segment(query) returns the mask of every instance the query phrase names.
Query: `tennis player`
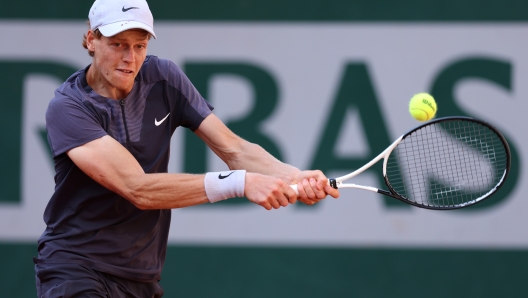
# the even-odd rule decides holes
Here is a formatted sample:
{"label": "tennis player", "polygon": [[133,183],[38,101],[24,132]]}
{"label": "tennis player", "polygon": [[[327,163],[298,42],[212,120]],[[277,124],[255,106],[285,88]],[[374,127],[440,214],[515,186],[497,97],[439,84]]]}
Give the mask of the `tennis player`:
{"label": "tennis player", "polygon": [[[277,160],[259,146],[242,139],[229,130],[212,112],[213,107],[200,95],[179,67],[170,61],[146,54],[149,40],[156,37],[153,27],[153,17],[145,0],[96,0],[89,12],[89,28],[82,43],[93,59],[91,64],[75,73],[57,89],[46,113],[48,139],[53,152],[56,172],[56,187],[44,213],[46,228],[38,242],[38,258],[34,258],[38,297],[162,297],[163,291],[158,283],[165,258],[172,209],[215,202],[234,197],[245,197],[268,210],[275,209],[300,201],[311,205],[328,196],[338,197],[338,192],[326,184],[327,179],[321,171],[303,171]],[[193,130],[227,165],[230,171],[199,174],[168,174],[169,147],[172,134],[180,126]],[[299,198],[293,191],[289,184],[298,184]]]}

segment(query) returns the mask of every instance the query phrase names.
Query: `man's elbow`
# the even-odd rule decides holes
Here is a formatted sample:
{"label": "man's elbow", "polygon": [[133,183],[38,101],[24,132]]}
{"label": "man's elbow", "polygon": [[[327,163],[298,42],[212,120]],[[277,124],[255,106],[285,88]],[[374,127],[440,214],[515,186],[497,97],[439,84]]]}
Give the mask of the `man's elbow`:
{"label": "man's elbow", "polygon": [[130,200],[134,206],[141,210],[148,210],[153,209],[152,205],[150,200],[141,197],[137,197],[131,200]]}
{"label": "man's elbow", "polygon": [[141,210],[144,210],[153,209],[152,201],[141,189],[141,187],[135,186],[129,186],[131,187],[127,187],[127,189],[123,191],[121,195],[126,199],[131,202],[134,206]]}

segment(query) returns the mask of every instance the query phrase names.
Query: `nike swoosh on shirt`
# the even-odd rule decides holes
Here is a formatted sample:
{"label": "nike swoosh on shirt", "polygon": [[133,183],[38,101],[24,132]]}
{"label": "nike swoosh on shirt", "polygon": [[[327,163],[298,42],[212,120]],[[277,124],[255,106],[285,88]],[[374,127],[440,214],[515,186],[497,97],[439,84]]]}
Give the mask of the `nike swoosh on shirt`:
{"label": "nike swoosh on shirt", "polygon": [[139,9],[139,7],[133,7],[125,8],[123,5],[122,10],[123,12],[127,12],[128,10],[135,9]]}
{"label": "nike swoosh on shirt", "polygon": [[159,121],[157,121],[156,117],[155,119],[155,125],[158,126],[162,124],[168,117],[170,114],[171,113],[167,114],[164,118]]}

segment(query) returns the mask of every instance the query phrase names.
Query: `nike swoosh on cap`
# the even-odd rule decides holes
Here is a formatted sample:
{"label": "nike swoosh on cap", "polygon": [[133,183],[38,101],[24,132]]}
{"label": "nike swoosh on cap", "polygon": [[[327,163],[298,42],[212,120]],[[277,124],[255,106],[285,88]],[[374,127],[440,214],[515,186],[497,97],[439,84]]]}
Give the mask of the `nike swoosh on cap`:
{"label": "nike swoosh on cap", "polygon": [[127,12],[128,10],[135,9],[139,9],[139,7],[133,7],[125,8],[123,5],[122,10],[123,12]]}
{"label": "nike swoosh on cap", "polygon": [[157,121],[156,117],[155,120],[155,125],[158,126],[162,124],[168,117],[170,114],[169,112],[164,118],[159,121]]}

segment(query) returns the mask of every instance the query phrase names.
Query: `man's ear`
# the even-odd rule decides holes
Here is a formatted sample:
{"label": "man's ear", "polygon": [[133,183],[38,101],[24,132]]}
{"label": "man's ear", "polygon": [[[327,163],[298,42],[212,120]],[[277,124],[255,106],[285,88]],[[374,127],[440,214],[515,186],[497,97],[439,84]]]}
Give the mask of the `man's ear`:
{"label": "man's ear", "polygon": [[95,50],[94,40],[96,39],[93,31],[92,30],[88,30],[86,37],[86,43],[88,51],[92,52],[96,51]]}

